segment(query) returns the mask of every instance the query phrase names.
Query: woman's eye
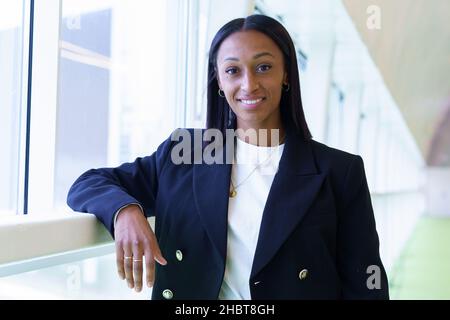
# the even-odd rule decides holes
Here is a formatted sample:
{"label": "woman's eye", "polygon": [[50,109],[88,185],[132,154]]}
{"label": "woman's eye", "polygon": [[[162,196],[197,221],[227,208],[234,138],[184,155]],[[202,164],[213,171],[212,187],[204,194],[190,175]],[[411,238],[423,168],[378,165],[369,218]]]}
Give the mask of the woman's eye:
{"label": "woman's eye", "polygon": [[271,66],[266,64],[262,65],[261,65],[257,67],[257,71],[260,72],[265,72],[271,69]]}
{"label": "woman's eye", "polygon": [[236,73],[237,73],[237,68],[229,68],[225,70],[226,73],[232,75]]}

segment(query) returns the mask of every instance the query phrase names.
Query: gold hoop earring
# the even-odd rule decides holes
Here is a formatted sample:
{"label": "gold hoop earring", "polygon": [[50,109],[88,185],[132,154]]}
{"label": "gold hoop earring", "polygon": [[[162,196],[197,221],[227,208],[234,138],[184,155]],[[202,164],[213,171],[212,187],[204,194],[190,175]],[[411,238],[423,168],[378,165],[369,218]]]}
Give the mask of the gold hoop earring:
{"label": "gold hoop earring", "polygon": [[288,92],[290,89],[290,85],[288,82],[287,84],[283,84],[282,87],[285,92]]}
{"label": "gold hoop earring", "polygon": [[223,98],[225,97],[223,90],[222,91],[219,87],[218,91],[218,95]]}

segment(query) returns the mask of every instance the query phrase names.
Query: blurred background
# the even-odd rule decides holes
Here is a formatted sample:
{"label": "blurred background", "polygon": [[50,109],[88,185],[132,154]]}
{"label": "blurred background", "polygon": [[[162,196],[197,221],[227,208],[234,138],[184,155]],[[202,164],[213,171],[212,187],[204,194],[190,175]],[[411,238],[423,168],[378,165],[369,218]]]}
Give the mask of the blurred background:
{"label": "blurred background", "polygon": [[64,202],[70,185],[85,170],[95,167],[114,166],[149,154],[178,127],[204,127],[206,115],[206,78],[208,49],[214,35],[222,25],[234,18],[260,13],[275,17],[286,27],[295,42],[305,115],[315,140],[363,157],[380,239],[380,252],[389,276],[391,299],[450,299],[450,131],[450,30],[448,23],[450,0],[139,0],[0,0],[0,299],[149,299],[151,289],[135,294],[116,276],[114,248],[111,239],[91,216],[72,214]]}

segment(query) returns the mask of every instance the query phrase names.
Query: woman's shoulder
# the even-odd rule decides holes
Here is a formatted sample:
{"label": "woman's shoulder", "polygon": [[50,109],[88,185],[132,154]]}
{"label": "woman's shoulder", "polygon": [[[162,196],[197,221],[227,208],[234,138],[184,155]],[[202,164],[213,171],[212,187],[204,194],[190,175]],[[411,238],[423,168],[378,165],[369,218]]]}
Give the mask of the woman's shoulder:
{"label": "woman's shoulder", "polygon": [[338,195],[343,196],[342,192],[348,188],[348,183],[353,187],[361,185],[361,182],[365,180],[365,169],[363,160],[361,156],[346,151],[331,147],[317,141],[311,140],[311,147],[316,163],[318,171],[325,174],[330,177],[332,184]]}
{"label": "woman's shoulder", "polygon": [[359,155],[353,154],[349,152],[329,146],[325,144],[311,139],[310,142],[311,148],[317,163],[320,165],[324,165],[329,166],[335,168],[347,168],[355,161],[362,161],[362,159]]}
{"label": "woman's shoulder", "polygon": [[315,152],[319,155],[325,157],[333,157],[346,159],[351,160],[358,156],[358,155],[350,153],[350,152],[339,149],[329,146],[325,144],[312,139],[311,138],[310,143],[314,152]]}

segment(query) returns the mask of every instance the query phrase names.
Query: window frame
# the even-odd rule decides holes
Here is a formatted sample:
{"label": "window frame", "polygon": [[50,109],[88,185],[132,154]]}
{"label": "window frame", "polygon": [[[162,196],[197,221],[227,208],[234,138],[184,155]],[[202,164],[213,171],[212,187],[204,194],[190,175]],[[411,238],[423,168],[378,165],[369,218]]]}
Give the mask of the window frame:
{"label": "window frame", "polygon": [[[114,253],[114,244],[110,235],[104,226],[93,215],[72,212],[63,208],[54,209],[54,190],[58,88],[60,44],[60,34],[62,19],[62,0],[54,0],[42,1],[26,0],[25,12],[29,12],[24,30],[24,52],[30,52],[23,57],[23,88],[22,105],[27,107],[27,112],[21,112],[20,163],[18,209],[17,215],[0,220],[0,240],[4,243],[10,244],[0,251],[0,277],[18,274],[82,259]],[[170,95],[169,102],[175,105],[180,116],[175,121],[178,126],[186,126],[186,120],[188,80],[187,76],[188,52],[190,48],[187,37],[184,33],[189,22],[193,1],[168,0],[178,16],[175,27],[170,29],[171,37],[177,37],[177,43],[168,48],[174,63],[170,67],[181,71],[182,76],[175,78],[173,89],[180,94]],[[55,233],[64,234],[67,241],[55,241]],[[38,196],[43,189],[48,191],[44,197]],[[154,228],[154,218],[149,218],[149,223]]]}

